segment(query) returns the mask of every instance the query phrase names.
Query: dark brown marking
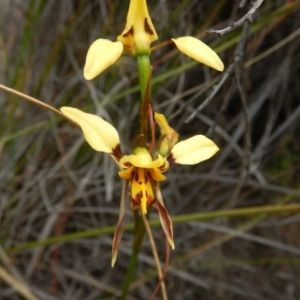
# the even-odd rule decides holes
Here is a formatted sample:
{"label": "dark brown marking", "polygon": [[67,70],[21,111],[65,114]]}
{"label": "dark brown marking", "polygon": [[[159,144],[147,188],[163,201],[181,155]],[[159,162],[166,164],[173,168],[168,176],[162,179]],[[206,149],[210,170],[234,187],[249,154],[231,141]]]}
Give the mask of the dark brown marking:
{"label": "dark brown marking", "polygon": [[152,205],[155,201],[155,199],[151,196],[149,194],[149,197],[147,197],[147,206],[148,206]]}
{"label": "dark brown marking", "polygon": [[144,26],[145,32],[146,32],[150,35],[154,35],[154,33],[151,29],[149,25],[148,20],[146,17],[144,21]]}
{"label": "dark brown marking", "polygon": [[131,35],[133,36],[134,32],[134,30],[132,26],[127,32],[122,35],[123,37],[127,37]]}
{"label": "dark brown marking", "polygon": [[113,149],[112,150],[112,155],[116,157],[118,159],[122,158],[124,155],[121,150],[120,144],[119,144]]}
{"label": "dark brown marking", "polygon": [[170,153],[170,154],[167,158],[168,161],[170,165],[176,164],[175,158],[174,158],[172,153]]}
{"label": "dark brown marking", "polygon": [[161,170],[164,170],[165,166],[165,163],[162,164],[164,165],[162,165],[157,169]]}
{"label": "dark brown marking", "polygon": [[140,205],[141,201],[141,198],[139,193],[135,195],[137,196],[133,197],[134,196],[131,197],[133,202],[139,205]]}

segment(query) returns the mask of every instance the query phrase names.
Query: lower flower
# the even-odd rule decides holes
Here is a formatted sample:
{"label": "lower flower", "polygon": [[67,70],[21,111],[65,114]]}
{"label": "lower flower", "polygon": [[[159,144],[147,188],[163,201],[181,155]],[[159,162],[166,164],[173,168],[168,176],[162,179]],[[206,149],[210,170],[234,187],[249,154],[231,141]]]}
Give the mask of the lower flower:
{"label": "lower flower", "polygon": [[172,222],[167,210],[164,205],[159,185],[159,182],[167,178],[162,174],[167,171],[170,165],[177,164],[185,164],[192,165],[208,159],[214,155],[219,149],[211,140],[202,135],[196,135],[191,138],[177,143],[178,135],[169,125],[167,121],[163,115],[155,113],[154,117],[161,130],[161,137],[155,153],[150,153],[148,149],[141,147],[134,148],[132,155],[124,155],[121,150],[119,137],[115,128],[110,124],[99,117],[91,114],[85,113],[77,109],[69,107],[61,108],[62,113],[81,127],[85,138],[92,148],[98,151],[109,153],[117,161],[120,168],[119,176],[124,180],[124,186],[120,206],[119,221],[114,235],[112,251],[112,267],[115,262],[123,231],[125,220],[125,202],[128,189],[130,188],[131,206],[132,209],[140,209],[142,214],[146,214],[148,207],[152,205],[157,208],[163,229],[171,247],[174,249]]}

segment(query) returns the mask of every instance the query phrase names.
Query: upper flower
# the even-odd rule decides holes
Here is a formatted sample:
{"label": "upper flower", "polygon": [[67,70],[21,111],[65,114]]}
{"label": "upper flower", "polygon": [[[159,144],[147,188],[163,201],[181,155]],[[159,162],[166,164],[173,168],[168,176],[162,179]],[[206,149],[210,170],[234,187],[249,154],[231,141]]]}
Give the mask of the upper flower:
{"label": "upper flower", "polygon": [[[149,55],[151,52],[150,44],[154,41],[158,39],[156,32],[148,12],[146,0],[130,0],[129,10],[127,16],[127,21],[122,34],[117,37],[117,41],[113,42],[105,39],[97,39],[90,47],[87,54],[85,67],[84,68],[84,76],[87,80],[91,80],[117,61],[122,54],[124,50],[128,53],[134,56],[145,55]],[[223,71],[224,67],[222,62],[216,53],[209,47],[198,39],[187,36],[186,37],[172,38],[170,42],[173,42],[181,52],[201,63],[205,64],[219,71]]]}
{"label": "upper flower", "polygon": [[150,53],[150,44],[158,38],[147,9],[146,0],[131,0],[127,17],[126,25],[121,35],[117,36],[118,41],[114,42],[104,39],[97,39],[90,47],[87,54],[85,67],[84,68],[84,77],[88,80],[92,79],[98,75],[108,67],[117,61],[123,52],[123,50],[135,56],[144,54],[149,55]]}

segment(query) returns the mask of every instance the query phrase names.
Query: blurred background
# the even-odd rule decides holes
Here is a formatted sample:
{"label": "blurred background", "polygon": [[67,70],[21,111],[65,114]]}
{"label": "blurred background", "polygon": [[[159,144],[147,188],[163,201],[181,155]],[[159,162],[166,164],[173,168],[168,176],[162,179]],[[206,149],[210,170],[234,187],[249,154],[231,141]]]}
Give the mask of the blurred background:
{"label": "blurred background", "polygon": [[[148,0],[148,10],[160,39],[154,45],[174,37],[191,35],[199,38],[217,51],[226,66],[222,74],[197,63],[180,53],[171,45],[154,52],[151,57],[153,68],[152,102],[154,110],[166,115],[171,126],[185,139],[196,134],[205,134],[220,147],[220,152],[211,159],[196,166],[174,166],[167,173],[167,181],[162,183],[162,194],[171,217],[257,206],[299,203],[300,134],[299,129],[300,117],[300,1],[266,0],[253,16],[252,21],[222,36],[205,33],[210,29],[221,29],[244,16],[255,1],[197,0]],[[115,268],[110,267],[113,229],[117,223],[122,182],[109,156],[96,152],[88,146],[78,128],[44,109],[0,90],[1,119],[0,124],[0,264],[17,282],[25,282],[38,299],[118,299],[131,255],[133,231],[125,230]],[[82,72],[87,51],[91,43],[99,37],[114,40],[124,29],[129,1],[113,0],[27,0],[0,0],[0,83],[37,98],[57,108],[67,105],[100,115],[116,127],[120,134],[123,152],[129,153],[138,132],[140,98],[135,60],[125,56],[94,80],[86,82]],[[230,218],[224,216],[208,221],[197,221],[187,218],[174,226],[175,250],[171,252],[171,260],[166,285],[170,299],[300,299],[300,214],[269,215],[260,214]],[[145,236],[128,299],[148,299],[158,283],[148,240]],[[0,299],[24,299],[4,278],[0,273]],[[152,227],[161,260],[165,258],[165,243],[162,228]],[[132,211],[128,209],[126,223],[132,223]],[[154,210],[150,219],[159,219]],[[50,238],[46,246],[38,242]],[[68,242],[61,237],[68,235]]]}

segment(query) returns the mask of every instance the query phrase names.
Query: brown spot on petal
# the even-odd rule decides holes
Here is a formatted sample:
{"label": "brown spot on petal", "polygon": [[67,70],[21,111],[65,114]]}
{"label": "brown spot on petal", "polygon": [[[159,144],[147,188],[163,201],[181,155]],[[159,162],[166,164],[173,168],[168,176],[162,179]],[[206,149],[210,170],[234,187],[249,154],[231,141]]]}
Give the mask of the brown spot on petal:
{"label": "brown spot on petal", "polygon": [[141,184],[139,181],[138,171],[137,173],[136,171],[134,177],[135,175],[135,181],[140,183],[138,184]]}
{"label": "brown spot on petal", "polygon": [[134,203],[140,206],[141,202],[141,198],[140,193],[136,194],[135,196],[133,195],[131,195],[131,198]]}
{"label": "brown spot on petal", "polygon": [[147,195],[147,206],[148,206],[152,205],[155,201],[155,199],[152,195],[148,195],[148,192]]}
{"label": "brown spot on petal", "polygon": [[124,37],[129,37],[131,34],[133,37],[134,31],[134,30],[132,26],[127,32],[122,35]]}
{"label": "brown spot on petal", "polygon": [[154,35],[154,33],[150,27],[148,21],[148,20],[146,17],[144,21],[144,26],[145,32],[149,34],[150,35]]}
{"label": "brown spot on petal", "polygon": [[145,172],[145,184],[147,184],[147,183],[149,179],[148,180],[149,172]]}
{"label": "brown spot on petal", "polygon": [[165,168],[165,163],[162,163],[164,164],[157,168],[160,170],[164,170]]}
{"label": "brown spot on petal", "polygon": [[112,150],[112,155],[116,157],[118,160],[124,156],[124,155],[121,150],[120,144],[119,144],[113,149]]}

